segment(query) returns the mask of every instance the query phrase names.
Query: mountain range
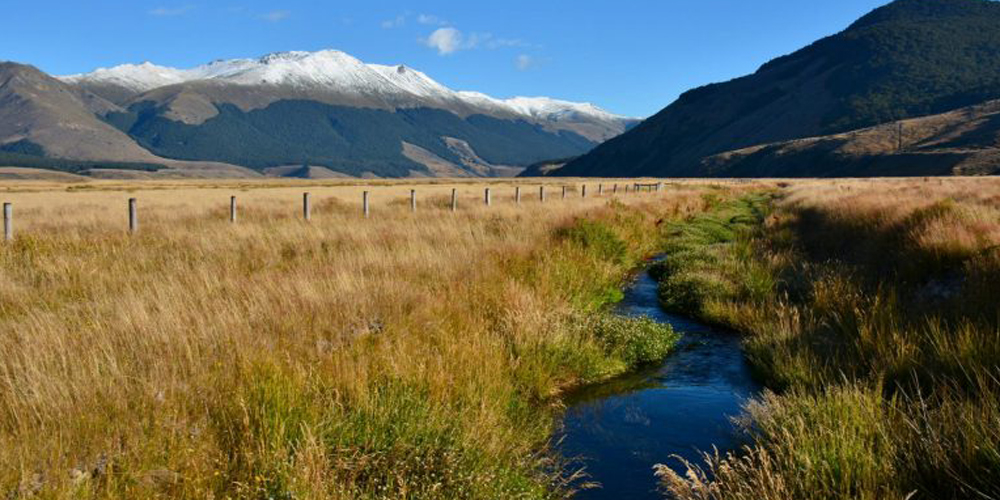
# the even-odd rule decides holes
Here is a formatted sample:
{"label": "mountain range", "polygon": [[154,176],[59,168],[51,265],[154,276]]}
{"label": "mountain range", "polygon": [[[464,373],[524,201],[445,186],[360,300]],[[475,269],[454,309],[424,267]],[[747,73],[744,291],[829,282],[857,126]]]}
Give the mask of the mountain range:
{"label": "mountain range", "polygon": [[168,68],[150,63],[122,65],[85,74],[52,77],[30,66],[13,63],[0,63],[0,163],[106,174],[109,170],[156,171],[201,175],[248,175],[265,172],[278,175],[427,176],[485,176],[512,175],[533,162],[554,157],[578,155],[634,125],[639,121],[612,114],[593,105],[540,97],[497,99],[477,92],[453,91],[411,67],[366,64],[341,51],[275,53],[260,58],[217,61],[191,69]]}
{"label": "mountain range", "polygon": [[[828,176],[909,175],[995,172],[1000,169],[1000,138],[991,100],[1000,99],[1000,3],[988,0],[897,0],[866,15],[841,32],[762,65],[754,74],[692,90],[640,125],[560,167],[547,165],[529,169],[524,175],[701,177],[706,176]],[[928,123],[947,123],[953,130],[934,129]],[[910,126],[904,121],[926,116]]]}

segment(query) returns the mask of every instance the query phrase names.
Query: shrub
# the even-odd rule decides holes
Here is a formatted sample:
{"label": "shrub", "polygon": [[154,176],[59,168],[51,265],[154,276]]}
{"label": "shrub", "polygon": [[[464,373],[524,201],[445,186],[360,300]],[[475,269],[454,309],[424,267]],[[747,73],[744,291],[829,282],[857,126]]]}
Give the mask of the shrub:
{"label": "shrub", "polygon": [[620,359],[629,366],[635,366],[660,360],[667,355],[680,337],[669,324],[659,323],[647,317],[624,317],[607,314],[596,316],[593,320],[592,326],[594,334],[603,347],[605,352]]}

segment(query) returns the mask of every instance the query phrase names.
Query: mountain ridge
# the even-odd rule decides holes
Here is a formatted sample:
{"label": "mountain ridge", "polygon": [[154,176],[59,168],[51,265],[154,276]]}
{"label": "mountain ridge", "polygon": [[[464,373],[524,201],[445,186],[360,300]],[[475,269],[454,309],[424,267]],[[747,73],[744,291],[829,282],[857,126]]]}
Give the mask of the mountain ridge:
{"label": "mountain ridge", "polygon": [[[149,63],[120,65],[87,73],[58,77],[66,83],[104,97],[114,103],[125,106],[150,99],[170,100],[161,96],[200,90],[211,102],[236,104],[245,111],[259,109],[283,98],[310,98],[328,104],[346,104],[383,109],[428,107],[446,109],[462,116],[478,114],[543,121],[554,130],[572,130],[597,143],[621,132],[630,118],[608,112],[590,103],[580,103],[544,97],[514,97],[502,100],[479,92],[453,90],[437,82],[424,73],[405,65],[367,64],[341,51],[324,50],[315,52],[296,51],[272,53],[256,59],[218,60],[189,69],[180,69]],[[231,86],[248,87],[268,87],[272,97],[263,97],[259,91],[254,98],[229,97],[211,89],[214,84],[232,92]],[[573,118],[596,121],[603,127],[598,131],[561,125]]]}
{"label": "mountain ridge", "polygon": [[[103,166],[169,174],[217,169],[224,175],[303,175],[429,176],[439,175],[506,176],[547,157],[583,154],[605,138],[620,133],[635,122],[589,104],[542,98],[497,99],[478,92],[452,90],[408,66],[367,64],[341,51],[275,53],[256,59],[219,60],[190,69],[171,68],[150,63],[120,65],[88,73],[54,78],[30,66],[10,63],[0,67],[0,75],[32,74],[32,80],[0,101],[0,117],[8,117],[0,126],[0,163],[78,171],[95,171]],[[36,119],[24,121],[26,106],[40,111]]]}
{"label": "mountain ridge", "polygon": [[635,128],[604,143],[557,171],[553,175],[578,176],[661,176],[694,177],[708,175],[701,160],[717,154],[763,144],[839,133],[902,119],[938,113],[1000,98],[1000,3],[984,0],[897,0],[867,14],[841,32],[819,40],[799,50],[764,64],[754,73],[725,82],[707,85],[684,93],[677,100]]}

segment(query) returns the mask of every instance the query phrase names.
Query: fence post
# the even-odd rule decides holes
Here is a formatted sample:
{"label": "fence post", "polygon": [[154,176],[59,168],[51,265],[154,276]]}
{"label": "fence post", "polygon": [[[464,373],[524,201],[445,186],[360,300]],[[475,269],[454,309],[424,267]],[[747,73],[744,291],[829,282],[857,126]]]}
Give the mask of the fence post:
{"label": "fence post", "polygon": [[137,205],[137,198],[129,198],[128,202],[129,222],[129,234],[135,234],[138,230]]}
{"label": "fence post", "polygon": [[567,188],[566,186],[562,186],[562,199],[565,199],[567,195]]}
{"label": "fence post", "polygon": [[457,195],[457,189],[453,187],[451,195],[451,211],[453,212],[457,211],[457,202],[458,204]]}
{"label": "fence post", "polygon": [[540,202],[544,202],[545,200],[545,188],[544,186],[540,186],[540,191],[539,189],[540,197]]}
{"label": "fence post", "polygon": [[616,182],[613,187],[613,194],[616,195],[618,191],[618,186]]}
{"label": "fence post", "polygon": [[581,189],[581,196],[582,198],[586,198],[587,194],[587,186],[588,185],[584,184]]}
{"label": "fence post", "polygon": [[656,186],[656,192],[660,192],[662,188],[663,184],[662,182],[658,182]]}
{"label": "fence post", "polygon": [[411,189],[410,192],[410,200],[411,212],[416,212],[417,206],[416,198],[415,189]]}
{"label": "fence post", "polygon": [[370,214],[369,191],[363,191],[363,214],[365,218],[368,218]]}
{"label": "fence post", "polygon": [[598,189],[598,196],[603,196],[604,192],[603,184],[599,184]]}
{"label": "fence post", "polygon": [[491,206],[491,192],[490,188],[485,188],[485,205],[487,206]]}
{"label": "fence post", "polygon": [[4,241],[9,242],[13,240],[13,225],[12,204],[4,202],[3,205],[4,233]]}
{"label": "fence post", "polygon": [[516,188],[515,186],[515,203],[519,205],[520,205],[521,201],[521,189],[518,185]]}
{"label": "fence post", "polygon": [[236,196],[231,196],[230,201],[230,222],[235,223],[237,219],[237,207]]}
{"label": "fence post", "polygon": [[307,192],[303,194],[303,219],[307,222],[311,220],[311,206],[310,193]]}

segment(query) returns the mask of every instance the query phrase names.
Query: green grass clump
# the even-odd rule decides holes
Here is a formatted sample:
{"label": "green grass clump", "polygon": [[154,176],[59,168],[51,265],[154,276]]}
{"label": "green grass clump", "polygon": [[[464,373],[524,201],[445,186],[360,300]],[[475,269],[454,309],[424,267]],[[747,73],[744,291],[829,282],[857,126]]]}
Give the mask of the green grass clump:
{"label": "green grass clump", "polygon": [[561,230],[559,236],[576,244],[586,249],[601,259],[619,264],[625,263],[628,256],[628,248],[625,242],[605,223],[596,221],[580,220],[572,225]]}
{"label": "green grass clump", "polygon": [[728,302],[739,296],[759,297],[770,292],[773,284],[747,257],[750,233],[763,221],[771,195],[755,193],[737,198],[720,199],[716,193],[712,195],[709,211],[672,224],[667,229],[666,256],[651,269],[652,276],[658,280],[660,301],[666,309],[716,322],[723,322],[723,318],[717,316],[713,304]]}
{"label": "green grass clump", "polygon": [[669,353],[676,343],[680,336],[668,324],[660,323],[648,318],[641,317],[635,318],[610,315],[601,315],[593,320],[592,328],[597,339],[607,354],[620,360],[627,366],[631,368],[642,364],[661,360]]}

